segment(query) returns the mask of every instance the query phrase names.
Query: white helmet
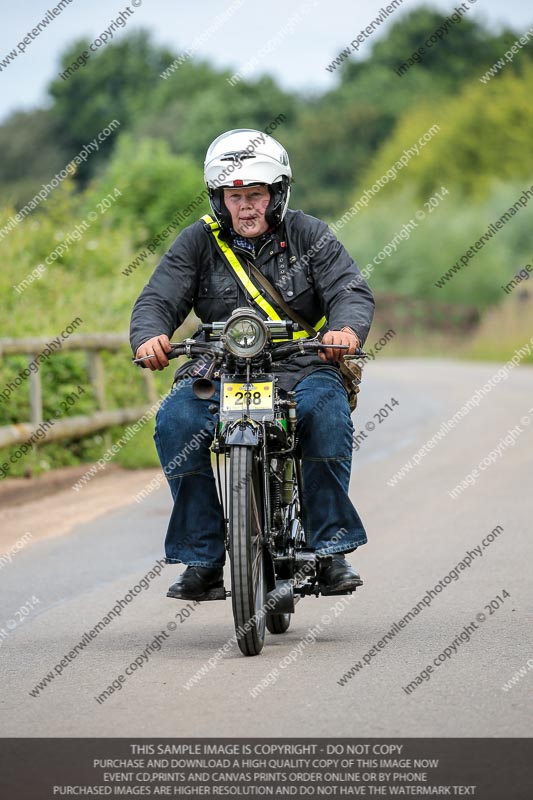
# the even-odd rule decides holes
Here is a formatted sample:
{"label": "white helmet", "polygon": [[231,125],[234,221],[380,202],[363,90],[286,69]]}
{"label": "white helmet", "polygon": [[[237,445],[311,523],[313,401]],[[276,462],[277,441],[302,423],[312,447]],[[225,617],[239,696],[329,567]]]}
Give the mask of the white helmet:
{"label": "white helmet", "polygon": [[279,142],[265,133],[251,129],[236,129],[224,133],[216,138],[208,148],[204,164],[204,178],[207,186],[211,208],[217,221],[222,228],[231,228],[231,216],[225,205],[223,189],[244,186],[267,185],[270,193],[270,201],[264,216],[270,228],[280,224],[284,217],[288,206],[292,174],[287,153]]}

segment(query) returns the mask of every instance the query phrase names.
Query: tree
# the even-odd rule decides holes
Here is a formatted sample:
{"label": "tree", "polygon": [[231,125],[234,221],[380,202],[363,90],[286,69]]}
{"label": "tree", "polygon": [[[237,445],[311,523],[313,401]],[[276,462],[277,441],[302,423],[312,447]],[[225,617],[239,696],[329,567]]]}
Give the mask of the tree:
{"label": "tree", "polygon": [[466,197],[479,199],[487,196],[495,183],[519,179],[529,186],[533,177],[533,153],[530,146],[533,123],[533,109],[531,102],[533,87],[533,65],[524,65],[522,77],[510,71],[488,84],[477,82],[468,84],[458,96],[448,100],[436,109],[425,105],[407,112],[400,120],[394,134],[381,149],[361,179],[360,188],[367,186],[389,169],[406,149],[417,143],[419,138],[436,123],[442,128],[409,164],[403,178],[380,191],[387,193],[396,191],[396,186],[413,185],[420,199],[426,199],[429,193],[443,185],[452,186]]}
{"label": "tree", "polygon": [[57,140],[58,128],[54,113],[50,110],[39,109],[31,112],[18,112],[9,117],[0,128],[0,151],[2,155],[0,162],[0,182],[3,188],[3,201],[20,207],[30,200],[43,183],[48,183],[65,165],[68,160]]}
{"label": "tree", "polygon": [[[103,176],[95,181],[85,199],[88,208],[92,208],[100,199],[108,194],[114,195],[116,188],[121,192],[110,217],[112,225],[131,230],[135,246],[141,246],[160,234],[173,220],[177,220],[176,227],[170,229],[168,236],[161,240],[159,250],[165,250],[183,227],[194,221],[209,209],[208,200],[203,196],[205,188],[201,168],[188,156],[178,156],[171,153],[168,143],[160,140],[140,139],[130,134],[123,134]],[[178,211],[183,213],[177,217]]]}
{"label": "tree", "polygon": [[420,65],[416,63],[401,77],[394,71],[435,31],[443,26],[448,17],[430,9],[422,8],[400,18],[389,30],[385,38],[376,41],[369,56],[365,59],[349,58],[339,69],[339,83],[334,89],[304,106],[289,136],[297,181],[294,194],[304,207],[319,215],[333,216],[346,210],[354,185],[359,185],[369,173],[368,165],[376,152],[390,137],[399,119],[405,119],[412,110],[423,104],[436,113],[450,96],[457,93],[464,82],[478,77],[502,55],[517,35],[508,31],[495,35],[477,23],[463,17],[461,22],[448,28],[448,34],[429,50]]}
{"label": "tree", "polygon": [[[232,87],[226,80],[230,73],[216,74],[216,81],[211,80],[195,90],[193,102],[183,86],[184,78],[178,74],[185,65],[158,89],[153,101],[151,111],[141,123],[140,129],[152,137],[163,131],[169,136],[168,140],[174,152],[191,154],[198,163],[202,163],[209,143],[223,131],[238,128],[252,128],[264,131],[277,117],[279,125],[272,133],[274,137],[279,136],[282,140],[294,119],[298,101],[295,95],[284,91],[268,76],[253,82],[241,81]],[[169,87],[174,80],[171,99],[162,103],[162,96],[169,98]]]}
{"label": "tree", "polygon": [[[82,146],[95,137],[115,118],[120,122],[120,132],[125,131],[144,114],[153,93],[161,80],[160,73],[168,64],[171,54],[165,49],[152,45],[147,32],[135,32],[106,47],[98,53],[91,55],[86,65],[80,68],[64,80],[60,76],[49,86],[49,92],[54,101],[54,111],[60,127],[62,145],[72,156],[78,152]],[[78,40],[63,55],[60,69],[62,73],[85,51],[90,52],[88,40]],[[112,135],[99,146],[100,162],[103,154],[108,155],[113,148],[117,137]],[[89,160],[79,172],[79,177],[84,180],[95,171],[95,160]]]}

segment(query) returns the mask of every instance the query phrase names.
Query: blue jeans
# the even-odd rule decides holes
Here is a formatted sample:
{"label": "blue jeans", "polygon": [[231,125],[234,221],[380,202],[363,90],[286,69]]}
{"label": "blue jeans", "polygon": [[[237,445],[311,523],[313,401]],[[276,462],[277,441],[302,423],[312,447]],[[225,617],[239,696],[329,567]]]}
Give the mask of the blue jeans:
{"label": "blue jeans", "polygon": [[[174,504],[165,541],[166,562],[208,567],[223,566],[225,559],[223,514],[211,465],[210,446],[215,433],[216,411],[219,405],[219,381],[215,381],[216,393],[210,400],[201,400],[194,395],[190,383],[179,382],[164,400],[157,414],[154,438],[161,463],[169,484]],[[325,368],[314,371],[295,386],[299,437],[303,459],[303,522],[307,544],[321,554],[348,552],[367,542],[365,529],[348,495],[351,468],[353,427],[347,398],[341,376],[332,369]]]}

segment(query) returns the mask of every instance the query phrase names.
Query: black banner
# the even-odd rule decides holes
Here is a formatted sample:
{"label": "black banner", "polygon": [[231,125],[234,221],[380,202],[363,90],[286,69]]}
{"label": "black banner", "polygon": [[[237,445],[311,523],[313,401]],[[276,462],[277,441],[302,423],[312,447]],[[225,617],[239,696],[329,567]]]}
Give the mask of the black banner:
{"label": "black banner", "polygon": [[474,797],[480,800],[527,800],[533,796],[533,740],[528,739],[207,739],[26,739],[1,739],[0,797],[4,800],[44,800],[67,797],[204,797],[304,797],[321,798]]}

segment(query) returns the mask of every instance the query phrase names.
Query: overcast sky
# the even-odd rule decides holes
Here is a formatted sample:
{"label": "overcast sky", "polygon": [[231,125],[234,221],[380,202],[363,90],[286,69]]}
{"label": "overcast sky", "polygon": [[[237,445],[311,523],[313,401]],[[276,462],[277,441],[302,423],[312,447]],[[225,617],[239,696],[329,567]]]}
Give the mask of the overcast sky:
{"label": "overcast sky", "polygon": [[[252,74],[271,73],[285,88],[317,90],[326,90],[338,81],[338,76],[324,69],[346,45],[359,34],[390,0],[370,0],[360,3],[349,0],[265,0],[261,3],[250,0],[128,0],[133,13],[116,37],[141,26],[151,30],[156,42],[170,46],[173,50],[184,51],[191,48],[217,65],[237,71],[255,57],[261,47],[268,46],[272,52],[260,59]],[[60,54],[71,41],[82,36],[94,38],[104,31],[126,6],[127,0],[71,0],[70,4],[0,74],[0,121],[15,109],[27,109],[43,104],[46,98],[45,87],[58,72]],[[24,0],[18,4],[5,1],[0,34],[0,63],[59,0]],[[464,0],[472,6],[468,15],[485,21],[494,29],[506,24],[519,32],[533,26],[533,11],[529,0]],[[374,41],[385,33],[392,20],[421,5],[429,5],[449,13],[461,2],[404,0],[401,6],[359,50],[362,55],[368,52]],[[214,19],[228,10],[226,21],[217,25]],[[195,40],[203,34],[203,42],[195,44]],[[289,26],[290,32],[282,33],[283,26]],[[207,36],[210,27],[217,28]]]}

